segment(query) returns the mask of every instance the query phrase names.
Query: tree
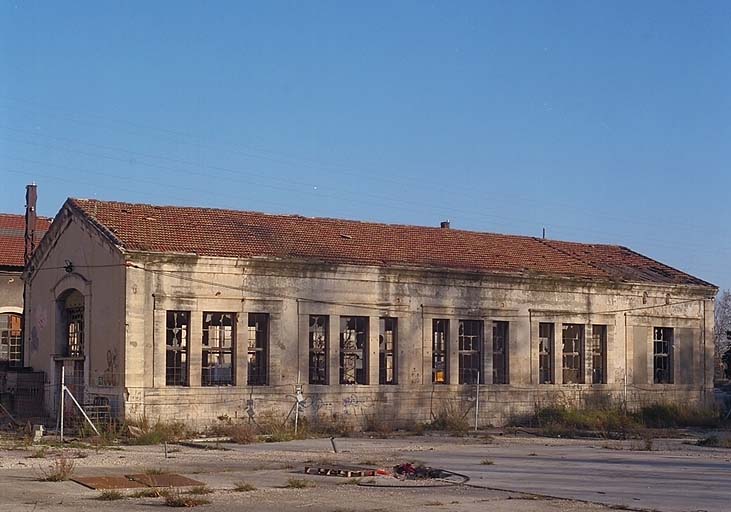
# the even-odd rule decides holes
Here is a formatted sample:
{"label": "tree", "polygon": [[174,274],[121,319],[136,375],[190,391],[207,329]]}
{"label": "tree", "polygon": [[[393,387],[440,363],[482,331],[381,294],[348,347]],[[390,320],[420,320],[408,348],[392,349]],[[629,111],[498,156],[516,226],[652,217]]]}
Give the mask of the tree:
{"label": "tree", "polygon": [[715,311],[714,342],[716,366],[716,378],[729,378],[731,370],[731,339],[731,291],[725,290],[716,298]]}

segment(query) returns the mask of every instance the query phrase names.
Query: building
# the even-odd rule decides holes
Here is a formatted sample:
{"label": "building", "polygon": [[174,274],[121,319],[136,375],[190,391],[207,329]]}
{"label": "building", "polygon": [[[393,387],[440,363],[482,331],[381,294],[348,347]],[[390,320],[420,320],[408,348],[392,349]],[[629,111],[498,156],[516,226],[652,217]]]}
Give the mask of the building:
{"label": "building", "polygon": [[[28,386],[36,377],[23,368],[22,354],[23,338],[23,295],[24,289],[22,277],[26,247],[25,215],[0,214],[0,402],[8,409],[17,410],[16,398],[25,403],[22,397],[27,394]],[[31,235],[36,243],[41,239],[50,226],[50,218],[35,218],[35,232]],[[17,397],[19,388],[21,397]]]}
{"label": "building", "polygon": [[371,418],[405,423],[428,420],[445,408],[471,415],[479,392],[479,423],[501,424],[511,415],[531,411],[536,405],[556,402],[580,404],[595,398],[623,400],[630,406],[655,401],[698,403],[711,399],[713,376],[713,285],[620,246],[585,244],[450,229],[447,222],[435,228],[223,210],[70,199],[62,207],[26,269],[30,297],[25,362],[46,373],[46,408],[53,413],[62,366],[81,402],[110,405],[116,415],[208,423],[223,415],[242,418],[270,411],[292,412],[298,383],[302,385],[303,415],[361,423]]}

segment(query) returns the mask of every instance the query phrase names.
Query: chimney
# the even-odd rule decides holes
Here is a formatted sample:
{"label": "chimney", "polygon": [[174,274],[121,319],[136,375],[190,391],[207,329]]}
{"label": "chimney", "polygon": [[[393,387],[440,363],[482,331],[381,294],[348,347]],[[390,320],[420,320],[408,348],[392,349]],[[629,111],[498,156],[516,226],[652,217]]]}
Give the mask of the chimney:
{"label": "chimney", "polygon": [[445,229],[450,229],[450,222],[449,220],[445,220],[440,223],[440,228]]}
{"label": "chimney", "polygon": [[26,186],[26,203],[25,226],[25,242],[24,263],[27,265],[35,248],[35,234],[37,214],[36,210],[37,196],[37,187],[35,183]]}

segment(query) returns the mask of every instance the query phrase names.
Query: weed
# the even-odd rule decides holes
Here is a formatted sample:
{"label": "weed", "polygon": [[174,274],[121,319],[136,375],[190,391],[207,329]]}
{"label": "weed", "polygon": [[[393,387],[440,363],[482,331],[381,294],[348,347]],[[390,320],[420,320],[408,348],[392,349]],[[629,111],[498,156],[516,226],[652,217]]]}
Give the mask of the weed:
{"label": "weed", "polygon": [[52,463],[48,470],[41,469],[43,476],[40,480],[47,481],[63,481],[68,480],[73,473],[75,468],[75,463],[74,461],[63,456],[61,456]]}
{"label": "weed", "polygon": [[697,446],[710,447],[731,448],[731,439],[722,439],[715,435],[707,437],[697,441]]}
{"label": "weed", "polygon": [[191,433],[189,429],[183,422],[175,421],[168,422],[158,421],[152,424],[145,418],[138,422],[133,422],[128,424],[129,432],[134,432],[133,436],[129,441],[130,444],[139,445],[149,445],[174,442],[189,436]]}
{"label": "weed", "polygon": [[489,459],[482,459],[480,462],[481,465],[494,465],[494,461],[493,461]]}
{"label": "weed", "polygon": [[103,501],[114,501],[126,498],[126,496],[117,490],[105,490],[95,499]]}
{"label": "weed", "polygon": [[253,485],[246,482],[241,481],[234,483],[234,488],[233,490],[237,492],[248,492],[255,491],[256,487]]}
{"label": "weed", "polygon": [[460,402],[453,400],[448,400],[443,403],[441,408],[427,428],[434,430],[447,431],[459,435],[463,435],[469,430],[470,426],[466,416],[470,412]]}
{"label": "weed", "polygon": [[87,458],[89,454],[80,450],[76,450],[76,451],[74,454],[74,458],[79,459]]}
{"label": "weed", "polygon": [[284,488],[301,489],[310,487],[314,487],[314,483],[304,479],[289,478]]}
{"label": "weed", "polygon": [[175,491],[165,495],[165,505],[171,507],[194,507],[211,503],[207,499],[186,495],[181,495],[179,492]]}
{"label": "weed", "polygon": [[186,494],[193,495],[203,495],[210,494],[214,492],[212,489],[205,485],[201,485],[203,486],[197,486],[193,487],[187,491],[186,490]]}
{"label": "weed", "polygon": [[254,425],[247,423],[234,423],[230,417],[225,415],[219,417],[219,422],[209,428],[209,433],[213,435],[228,437],[235,443],[242,444],[250,444],[257,441],[257,434]]}
{"label": "weed", "polygon": [[46,447],[42,447],[37,449],[33,452],[33,453],[27,456],[27,458],[46,458],[47,454],[47,449]]}
{"label": "weed", "polygon": [[342,481],[337,484],[341,485],[357,485],[361,482],[359,478],[349,478],[349,479]]}
{"label": "weed", "polygon": [[170,492],[166,489],[156,488],[146,488],[134,492],[129,496],[135,498],[155,498],[167,496]]}
{"label": "weed", "polygon": [[166,474],[169,472],[161,468],[148,468],[143,471],[144,474],[149,475],[159,475]]}

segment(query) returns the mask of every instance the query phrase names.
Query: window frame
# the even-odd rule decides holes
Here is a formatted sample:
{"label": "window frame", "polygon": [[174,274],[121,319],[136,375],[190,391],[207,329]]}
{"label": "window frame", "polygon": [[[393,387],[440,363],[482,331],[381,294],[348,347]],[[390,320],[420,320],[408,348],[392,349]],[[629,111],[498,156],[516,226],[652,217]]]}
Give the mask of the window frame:
{"label": "window frame", "polygon": [[[329,330],[329,315],[309,315],[308,322],[308,382],[312,385],[325,385],[329,384],[329,339],[330,335]],[[315,342],[322,343],[322,347],[315,347]],[[319,329],[318,327],[318,321],[322,321]],[[316,374],[318,378],[313,378]],[[319,337],[316,341],[315,336]]]}
{"label": "window frame", "polygon": [[450,320],[442,318],[433,318],[432,323],[432,384],[449,384],[449,342]]}
{"label": "window frame", "polygon": [[[591,348],[592,366],[591,370],[592,374],[592,384],[607,384],[607,356],[608,334],[608,326],[604,324],[592,324]],[[597,372],[597,361],[599,361],[599,372]],[[596,333],[598,329],[601,333]]]}
{"label": "window frame", "polygon": [[[492,322],[493,335],[492,342],[492,384],[509,384],[510,380],[509,371],[509,349],[510,321],[494,320]],[[496,341],[502,338],[502,350],[498,349]],[[503,331],[501,335],[497,335],[501,330]],[[500,365],[495,363],[500,361]]]}
{"label": "window frame", "polygon": [[[379,384],[384,385],[398,385],[398,318],[394,317],[379,317]],[[390,341],[391,347],[389,351],[388,344],[387,333],[391,332],[391,337]],[[389,380],[388,375],[389,369],[391,373],[391,377]],[[389,368],[389,360],[391,364]]]}
{"label": "window frame", "polygon": [[[266,386],[269,382],[269,359],[270,337],[270,315],[267,313],[256,313],[250,312],[247,316],[247,385],[252,386]],[[259,371],[254,373],[252,370],[252,365],[259,367]],[[262,325],[261,321],[263,321],[264,329],[258,329],[258,326]],[[253,358],[256,362],[252,364],[252,356],[260,356]],[[254,329],[254,339],[252,340],[252,328]],[[256,373],[256,378],[252,377]]]}
{"label": "window frame", "polygon": [[[340,320],[339,381],[341,385],[367,385],[369,381],[368,349],[369,331],[369,317],[363,316],[341,316]],[[348,361],[353,361],[352,369]],[[348,377],[352,371],[352,378]]]}
{"label": "window frame", "polygon": [[[24,324],[23,314],[10,312],[0,313],[0,364],[6,364],[9,368],[22,367],[22,352]],[[13,319],[17,319],[18,325],[17,329],[13,330]],[[5,346],[7,353],[4,359],[2,346]]]}
{"label": "window frame", "polygon": [[[653,327],[653,384],[674,384],[674,363],[673,365],[675,333],[673,327]],[[667,347],[665,352],[658,352],[658,346],[662,347],[663,345]],[[658,368],[658,362],[665,361],[665,368]],[[665,373],[666,379],[659,378],[659,372]],[[666,335],[669,339],[665,339]]]}
{"label": "window frame", "polygon": [[[555,324],[552,322],[539,322],[538,341],[538,355],[539,359],[538,364],[538,384],[551,384],[555,383],[554,364],[553,360],[555,348]],[[548,329],[547,336],[544,336],[542,331],[544,328]],[[547,364],[543,364],[544,360]]]}
{"label": "window frame", "polygon": [[[477,319],[460,319],[458,326],[458,383],[461,385],[471,385],[480,384],[483,378],[483,364],[482,360],[484,343],[484,324],[483,320]],[[469,367],[464,363],[471,360]]]}
{"label": "window frame", "polygon": [[[562,384],[585,384],[585,346],[586,328],[584,324],[572,323],[562,323]],[[566,335],[573,330],[577,331],[578,336],[570,337]]]}
{"label": "window frame", "polygon": [[[237,313],[233,312],[226,312],[211,311],[203,312],[201,348],[201,386],[208,387],[235,386],[235,364],[234,351],[236,336]],[[225,362],[228,355],[229,367],[229,379],[216,379],[212,373],[218,366],[210,363],[212,356],[217,356]],[[211,346],[212,333],[218,331],[214,338],[219,339],[219,346]],[[220,325],[211,324],[216,315],[220,315]],[[230,325],[225,325],[223,320],[228,316]],[[228,342],[228,346],[220,344]],[[230,327],[227,334],[226,327]],[[210,320],[206,318],[211,315]]]}
{"label": "window frame", "polygon": [[[190,366],[189,355],[190,341],[191,311],[181,310],[166,310],[166,339],[165,384],[169,387],[185,387],[189,386],[190,380]],[[183,344],[171,343],[171,338],[176,341],[175,330],[181,330]],[[171,355],[177,363],[173,368],[173,372],[171,377],[171,368],[170,361]],[[185,322],[177,323],[177,315],[182,315],[186,317]],[[170,327],[171,314],[174,321],[173,327]],[[178,371],[174,370],[178,367]]]}

